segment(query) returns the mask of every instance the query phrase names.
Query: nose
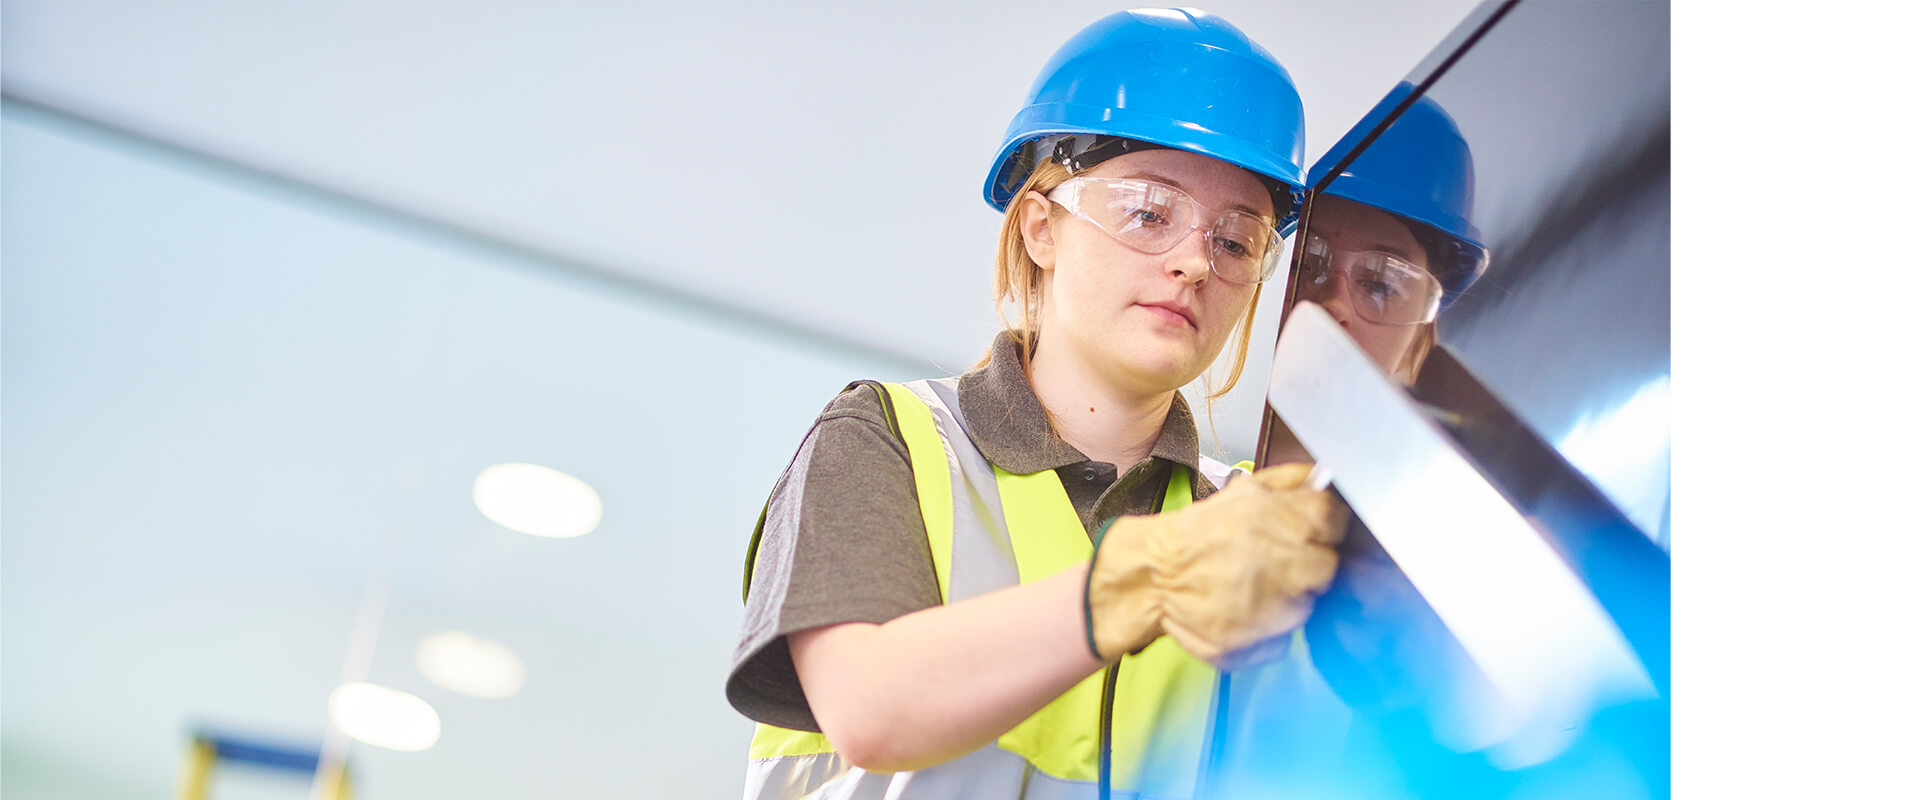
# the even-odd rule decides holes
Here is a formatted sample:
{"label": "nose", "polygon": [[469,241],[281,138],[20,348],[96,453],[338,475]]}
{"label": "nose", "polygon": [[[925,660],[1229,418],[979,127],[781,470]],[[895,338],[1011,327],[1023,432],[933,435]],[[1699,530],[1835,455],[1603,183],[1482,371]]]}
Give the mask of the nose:
{"label": "nose", "polygon": [[1189,231],[1166,255],[1166,271],[1171,277],[1198,285],[1205,282],[1211,275],[1211,243],[1205,232],[1196,228]]}

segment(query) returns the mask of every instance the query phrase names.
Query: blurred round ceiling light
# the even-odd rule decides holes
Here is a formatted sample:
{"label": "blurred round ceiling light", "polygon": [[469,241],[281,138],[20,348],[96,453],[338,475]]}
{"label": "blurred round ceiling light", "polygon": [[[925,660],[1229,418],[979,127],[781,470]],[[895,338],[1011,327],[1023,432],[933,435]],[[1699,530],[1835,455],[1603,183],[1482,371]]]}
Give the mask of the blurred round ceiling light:
{"label": "blurred round ceiling light", "polygon": [[602,505],[596,491],[577,478],[544,466],[524,463],[508,463],[491,466],[481,472],[474,484],[474,501],[486,518],[508,529],[531,535],[556,538],[576,537],[592,531],[602,519]]}
{"label": "blurred round ceiling light", "polygon": [[463,632],[449,631],[432,634],[423,639],[416,649],[416,662],[419,669],[428,679],[445,688],[459,693],[482,698],[506,698],[518,692],[525,683],[525,669],[522,661],[513,651],[500,643]]}
{"label": "blurred round ceiling light", "polygon": [[328,705],[330,718],[339,729],[349,737],[370,745],[400,751],[415,752],[427,749],[437,743],[441,730],[440,719],[432,706],[417,696],[402,691],[363,682],[349,682],[337,687],[330,695]]}

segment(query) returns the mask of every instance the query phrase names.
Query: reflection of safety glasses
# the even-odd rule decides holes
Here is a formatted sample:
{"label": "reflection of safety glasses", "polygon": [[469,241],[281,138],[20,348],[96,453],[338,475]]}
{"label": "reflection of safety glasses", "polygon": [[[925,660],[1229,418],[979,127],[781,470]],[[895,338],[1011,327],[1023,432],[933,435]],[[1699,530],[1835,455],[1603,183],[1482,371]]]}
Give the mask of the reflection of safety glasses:
{"label": "reflection of safety glasses", "polygon": [[[1166,253],[1197,229],[1209,242],[1211,273],[1230,283],[1255,284],[1266,280],[1274,274],[1282,248],[1272,220],[1239,211],[1217,212],[1200,204],[1182,190],[1152,180],[1081,177],[1067,180],[1048,194],[1049,199],[1075,216],[1090,223],[1128,247],[1149,254]],[[1211,218],[1211,224],[1202,229],[1201,220]]]}
{"label": "reflection of safety glasses", "polygon": [[1312,286],[1331,292],[1330,280],[1338,270],[1349,302],[1361,318],[1380,324],[1399,325],[1423,324],[1435,320],[1443,290],[1441,285],[1428,271],[1390,254],[1374,251],[1355,253],[1343,268],[1336,267],[1333,248],[1324,238],[1310,233],[1305,236],[1303,259],[1303,279]]}

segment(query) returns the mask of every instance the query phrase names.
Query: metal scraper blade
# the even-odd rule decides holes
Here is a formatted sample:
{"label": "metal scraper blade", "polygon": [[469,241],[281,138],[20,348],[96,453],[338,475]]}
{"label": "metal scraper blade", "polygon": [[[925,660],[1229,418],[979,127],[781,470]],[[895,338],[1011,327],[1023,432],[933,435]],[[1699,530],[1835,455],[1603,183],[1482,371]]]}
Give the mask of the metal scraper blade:
{"label": "metal scraper blade", "polygon": [[1582,580],[1519,511],[1476,468],[1437,421],[1404,388],[1380,370],[1322,307],[1303,301],[1292,309],[1276,350],[1268,391],[1269,404],[1393,560],[1527,727],[1552,726],[1561,720],[1577,720],[1596,705],[1656,694],[1648,674],[1613,621]]}

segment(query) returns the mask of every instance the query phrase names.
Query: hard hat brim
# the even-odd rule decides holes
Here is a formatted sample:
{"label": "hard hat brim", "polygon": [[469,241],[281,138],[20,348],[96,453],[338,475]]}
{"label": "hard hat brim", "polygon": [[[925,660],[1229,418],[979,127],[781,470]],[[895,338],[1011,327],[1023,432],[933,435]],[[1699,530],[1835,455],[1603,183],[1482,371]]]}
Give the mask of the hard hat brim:
{"label": "hard hat brim", "polygon": [[[1007,174],[1016,154],[1033,141],[1062,134],[1095,134],[1120,136],[1215,158],[1282,184],[1297,193],[1303,189],[1301,171],[1298,166],[1272,157],[1268,152],[1244,145],[1238,138],[1194,124],[1131,111],[1065,103],[1032,105],[1017,114],[1009,128],[1025,134],[1008,140],[996,155],[995,166],[983,187],[983,197],[994,210],[1003,212],[1027,176]],[[1298,208],[1279,214],[1283,225],[1290,224]]]}

